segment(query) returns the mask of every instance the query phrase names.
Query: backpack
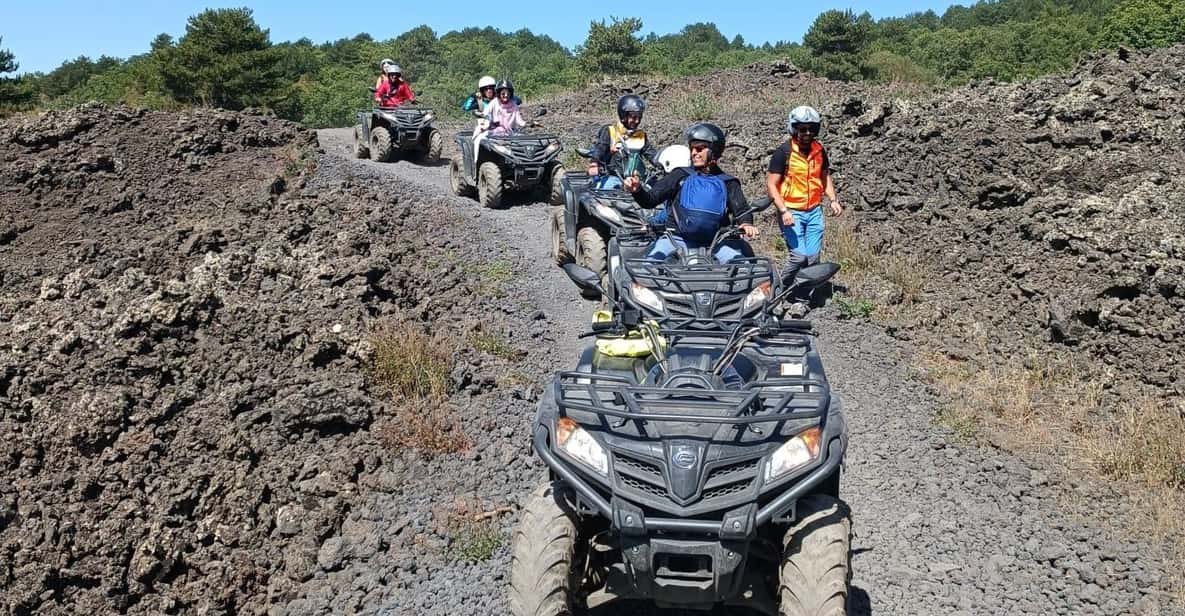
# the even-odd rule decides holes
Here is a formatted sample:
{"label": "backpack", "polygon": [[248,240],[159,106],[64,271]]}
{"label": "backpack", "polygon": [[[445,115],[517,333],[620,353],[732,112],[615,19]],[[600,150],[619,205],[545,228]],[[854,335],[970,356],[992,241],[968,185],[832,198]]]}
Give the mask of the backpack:
{"label": "backpack", "polygon": [[673,203],[677,233],[691,245],[707,245],[713,240],[726,214],[728,198],[726,183],[734,178],[725,174],[711,175],[702,174],[691,168],[687,168],[687,176],[682,183],[677,200]]}

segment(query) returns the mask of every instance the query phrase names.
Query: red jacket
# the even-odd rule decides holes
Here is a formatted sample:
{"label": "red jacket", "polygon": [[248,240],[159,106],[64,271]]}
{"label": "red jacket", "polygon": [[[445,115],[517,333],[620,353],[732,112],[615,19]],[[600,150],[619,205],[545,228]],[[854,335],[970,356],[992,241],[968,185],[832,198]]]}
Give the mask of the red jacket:
{"label": "red jacket", "polygon": [[411,102],[415,100],[414,95],[408,86],[406,82],[400,81],[392,93],[392,87],[390,82],[384,81],[375,92],[375,100],[379,102],[382,107],[395,107],[407,102]]}

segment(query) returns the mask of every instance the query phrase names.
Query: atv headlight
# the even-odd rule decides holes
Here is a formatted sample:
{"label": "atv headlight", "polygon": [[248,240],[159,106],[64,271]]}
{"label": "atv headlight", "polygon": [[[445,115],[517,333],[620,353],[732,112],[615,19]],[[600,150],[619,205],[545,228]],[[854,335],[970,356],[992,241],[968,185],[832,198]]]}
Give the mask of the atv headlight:
{"label": "atv headlight", "polygon": [[759,306],[770,298],[771,283],[765,282],[752,290],[745,299],[742,306],[742,313],[748,313],[751,309]]}
{"label": "atv headlight", "polygon": [[815,427],[802,432],[785,443],[774,452],[766,466],[765,479],[768,482],[780,477],[805,465],[818,458],[821,444],[821,428]]}
{"label": "atv headlight", "polygon": [[556,151],[560,149],[561,145],[559,142],[554,142],[547,146],[544,151],[544,154],[549,154]]}
{"label": "atv headlight", "polygon": [[603,447],[587,431],[582,428],[573,420],[564,416],[557,421],[556,430],[556,440],[560,449],[572,457],[590,467],[604,476],[608,476],[608,457]]}
{"label": "atv headlight", "polygon": [[620,226],[623,222],[622,217],[618,211],[612,207],[597,201],[594,205],[595,211],[603,218]]}
{"label": "atv headlight", "polygon": [[650,289],[643,286],[636,282],[631,284],[631,291],[634,299],[640,304],[657,312],[662,312],[664,309],[664,303],[660,296]]}
{"label": "atv headlight", "polygon": [[422,119],[422,123],[426,123],[431,122],[434,118],[434,113],[430,112],[423,115]]}
{"label": "atv headlight", "polygon": [[512,153],[509,147],[503,145],[494,143],[489,143],[490,147],[499,153],[505,156],[511,156]]}

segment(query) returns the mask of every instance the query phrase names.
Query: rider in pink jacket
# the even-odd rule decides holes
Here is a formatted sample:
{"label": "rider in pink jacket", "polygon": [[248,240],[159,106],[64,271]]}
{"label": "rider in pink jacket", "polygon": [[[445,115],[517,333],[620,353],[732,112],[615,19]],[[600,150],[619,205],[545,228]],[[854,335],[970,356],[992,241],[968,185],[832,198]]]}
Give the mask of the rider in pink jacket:
{"label": "rider in pink jacket", "polygon": [[496,86],[496,99],[489,104],[487,111],[487,116],[490,121],[490,135],[505,135],[515,131],[527,125],[521,114],[518,106],[514,100],[514,91],[512,83],[507,79],[503,79]]}

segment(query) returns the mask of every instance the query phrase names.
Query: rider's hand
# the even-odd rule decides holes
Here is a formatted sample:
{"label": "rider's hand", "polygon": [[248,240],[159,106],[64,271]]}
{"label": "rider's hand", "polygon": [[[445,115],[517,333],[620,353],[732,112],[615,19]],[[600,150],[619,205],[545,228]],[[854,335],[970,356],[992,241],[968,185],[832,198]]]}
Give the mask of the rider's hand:
{"label": "rider's hand", "polygon": [[594,176],[599,174],[599,166],[597,162],[589,162],[586,171],[589,176]]}
{"label": "rider's hand", "polygon": [[832,200],[830,204],[831,213],[836,216],[842,215],[843,212],[843,208],[839,200]]}
{"label": "rider's hand", "polygon": [[623,188],[630,193],[635,193],[641,188],[641,180],[636,176],[628,176],[623,181]]}
{"label": "rider's hand", "polygon": [[739,227],[743,233],[746,238],[751,239],[759,235],[760,231],[757,227],[751,224],[740,224]]}
{"label": "rider's hand", "polygon": [[784,209],[781,214],[781,221],[784,226],[792,226],[795,224],[795,220],[792,211],[788,209]]}

